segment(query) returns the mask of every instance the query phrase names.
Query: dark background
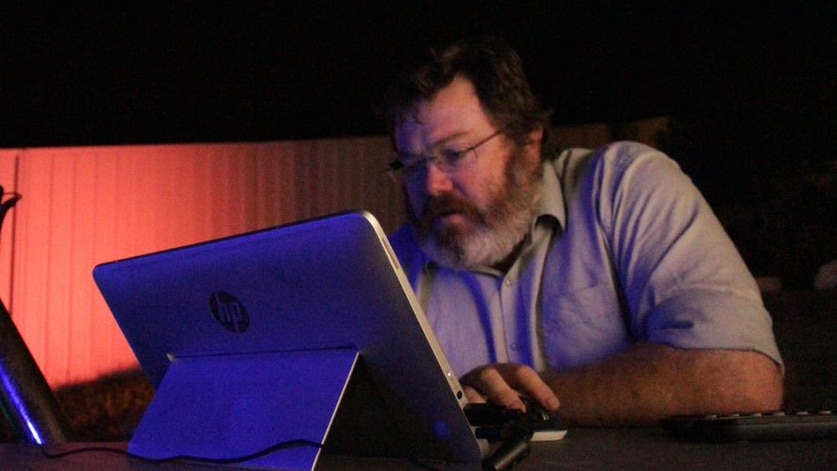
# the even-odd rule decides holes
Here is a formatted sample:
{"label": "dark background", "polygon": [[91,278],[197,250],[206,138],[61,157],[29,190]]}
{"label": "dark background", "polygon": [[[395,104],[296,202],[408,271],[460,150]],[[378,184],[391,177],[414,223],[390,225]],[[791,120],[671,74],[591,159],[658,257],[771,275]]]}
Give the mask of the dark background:
{"label": "dark background", "polygon": [[662,148],[680,161],[716,209],[756,275],[780,275],[788,286],[809,286],[818,265],[837,258],[837,172],[835,102],[835,1],[608,1],[602,0],[462,1],[246,1],[174,0],[170,1],[65,2],[45,5],[29,2],[0,6],[0,147],[275,140],[384,134],[384,128],[373,112],[373,103],[403,59],[442,39],[485,33],[503,35],[520,50],[534,89],[554,111],[554,124],[621,123],[652,116],[670,116],[670,129],[660,140]]}

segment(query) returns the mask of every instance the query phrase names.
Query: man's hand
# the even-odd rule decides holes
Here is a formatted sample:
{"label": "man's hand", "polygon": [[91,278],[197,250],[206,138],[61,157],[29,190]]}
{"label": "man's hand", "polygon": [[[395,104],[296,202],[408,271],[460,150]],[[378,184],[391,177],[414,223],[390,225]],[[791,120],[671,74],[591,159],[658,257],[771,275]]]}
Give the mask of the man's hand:
{"label": "man's hand", "polygon": [[461,379],[466,396],[470,402],[475,403],[489,402],[514,409],[525,409],[525,405],[519,396],[523,395],[529,397],[547,411],[555,411],[559,405],[559,399],[536,371],[529,367],[518,364],[505,363],[488,365],[477,368],[464,375]]}

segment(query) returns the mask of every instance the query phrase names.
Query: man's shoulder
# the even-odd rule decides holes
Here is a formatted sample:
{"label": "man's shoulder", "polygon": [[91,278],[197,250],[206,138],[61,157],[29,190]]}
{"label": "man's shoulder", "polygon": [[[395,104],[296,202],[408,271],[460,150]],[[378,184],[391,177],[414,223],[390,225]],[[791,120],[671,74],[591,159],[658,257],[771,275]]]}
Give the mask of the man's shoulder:
{"label": "man's shoulder", "polygon": [[594,149],[575,147],[566,149],[559,153],[551,163],[563,185],[571,187],[577,185],[584,176],[592,177],[603,172],[612,172],[621,173],[632,167],[662,164],[666,167],[678,168],[677,163],[660,150],[642,143],[631,141],[616,141]]}
{"label": "man's shoulder", "polygon": [[558,170],[563,170],[567,173],[578,173],[592,165],[609,166],[626,166],[639,160],[648,158],[670,160],[662,151],[643,143],[632,141],[616,141],[594,149],[577,147],[570,147],[560,152],[553,161],[553,166]]}

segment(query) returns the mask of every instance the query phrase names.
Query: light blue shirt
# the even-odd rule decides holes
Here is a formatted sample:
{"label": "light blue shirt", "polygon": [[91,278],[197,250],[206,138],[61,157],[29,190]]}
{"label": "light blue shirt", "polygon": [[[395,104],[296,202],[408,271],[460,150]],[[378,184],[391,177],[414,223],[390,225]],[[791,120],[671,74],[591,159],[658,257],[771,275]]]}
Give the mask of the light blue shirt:
{"label": "light blue shirt", "polygon": [[390,240],[426,313],[428,319],[455,372],[460,376],[477,366],[497,362],[523,363],[540,371],[563,370],[601,360],[638,342],[657,343],[679,348],[748,350],[761,352],[782,364],[772,331],[772,321],[764,307],[755,280],[703,197],[675,162],[657,150],[641,144],[620,141],[597,150],[569,149],[545,164],[540,214],[528,236],[525,248],[506,274],[488,267],[470,271],[459,271],[437,266],[421,251],[411,227],[405,225]]}

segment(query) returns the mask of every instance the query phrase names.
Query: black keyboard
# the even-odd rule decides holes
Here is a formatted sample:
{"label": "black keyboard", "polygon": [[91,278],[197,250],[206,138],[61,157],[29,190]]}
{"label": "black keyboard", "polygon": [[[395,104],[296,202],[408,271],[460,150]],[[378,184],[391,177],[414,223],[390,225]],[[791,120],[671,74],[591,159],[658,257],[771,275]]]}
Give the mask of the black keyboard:
{"label": "black keyboard", "polygon": [[663,428],[673,436],[690,440],[720,442],[790,440],[829,439],[837,438],[837,416],[830,410],[818,411],[786,411],[758,414],[717,414],[698,416],[674,416],[662,421]]}

